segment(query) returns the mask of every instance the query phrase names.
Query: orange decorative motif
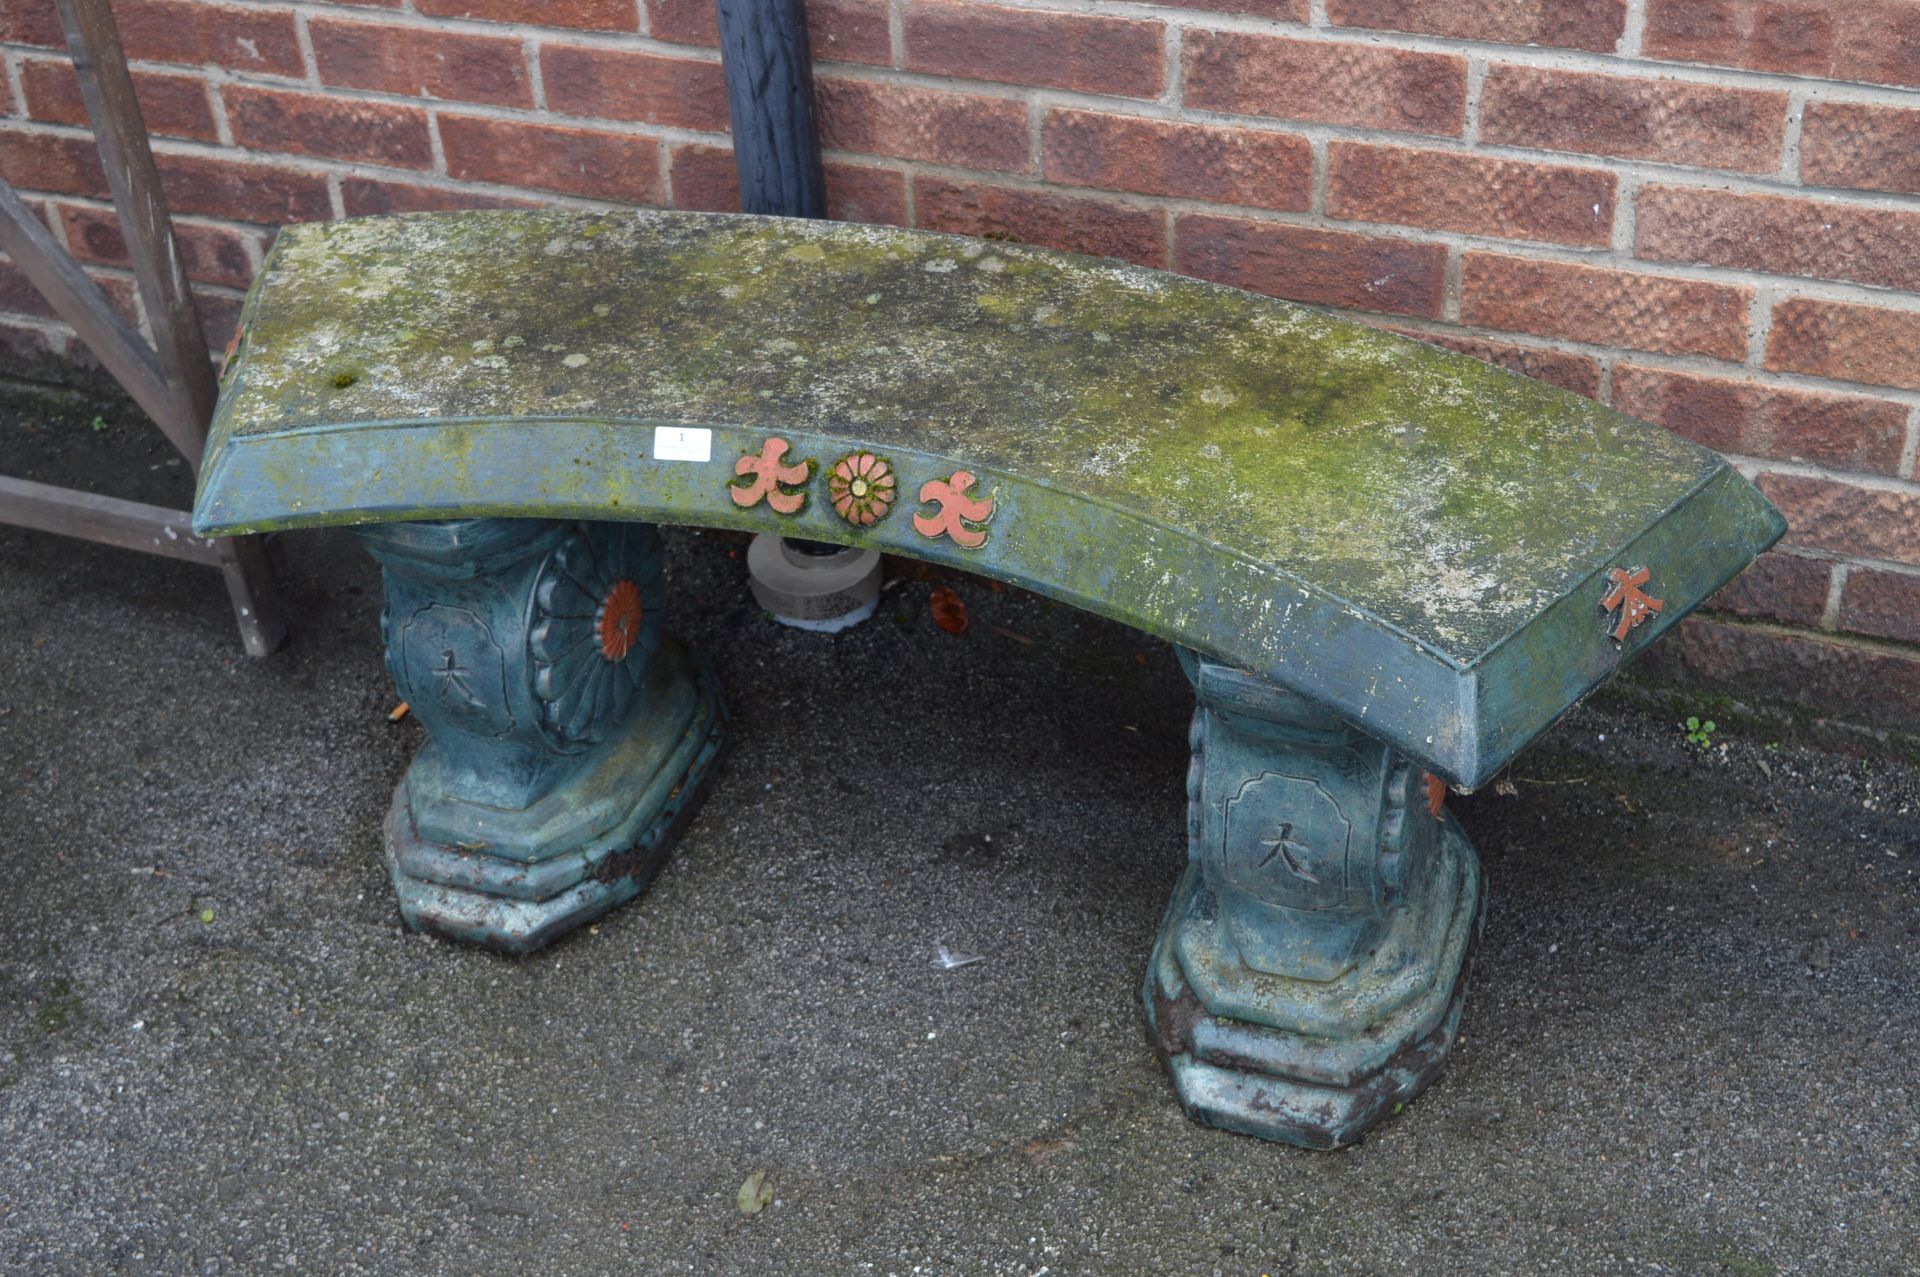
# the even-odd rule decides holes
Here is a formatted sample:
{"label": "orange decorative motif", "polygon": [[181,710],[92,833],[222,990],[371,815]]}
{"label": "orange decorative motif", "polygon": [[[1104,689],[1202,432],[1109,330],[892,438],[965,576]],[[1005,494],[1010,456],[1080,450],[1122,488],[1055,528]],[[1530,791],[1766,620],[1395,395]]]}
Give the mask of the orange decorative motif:
{"label": "orange decorative motif", "polygon": [[1443,816],[1448,787],[1445,781],[1431,772],[1427,772],[1424,777],[1427,795],[1427,802],[1430,813],[1437,819]]}
{"label": "orange decorative motif", "polygon": [[919,501],[938,503],[939,509],[934,515],[916,514],[912,520],[915,530],[932,540],[946,535],[963,548],[977,548],[984,544],[987,535],[978,526],[992,519],[996,503],[991,499],[976,499],[966,494],[978,481],[972,473],[962,470],[954,473],[950,479],[929,481],[920,490]]}
{"label": "orange decorative motif", "polygon": [[811,474],[813,462],[805,461],[792,465],[783,464],[782,459],[790,449],[788,441],[777,437],[766,440],[759,455],[742,455],[736,465],[736,476],[753,476],[750,483],[730,482],[729,488],[734,504],[744,508],[751,507],[763,500],[776,512],[788,515],[798,513],[805,505],[806,493],[790,490],[804,484]]}
{"label": "orange decorative motif", "polygon": [[1612,585],[1602,601],[1602,608],[1609,613],[1619,611],[1619,616],[1611,631],[1612,638],[1617,642],[1624,642],[1631,630],[1663,609],[1663,601],[1649,596],[1642,589],[1650,579],[1650,570],[1644,566],[1631,569],[1613,568],[1606,574]]}
{"label": "orange decorative motif", "polygon": [[619,661],[627,656],[639,634],[644,611],[638,587],[631,580],[621,579],[614,584],[603,603],[596,621],[601,654],[609,661]]}
{"label": "orange decorative motif", "polygon": [[237,326],[226,348],[221,360],[218,376],[223,380],[240,345],[244,329]]}
{"label": "orange decorative motif", "polygon": [[867,451],[846,456],[834,465],[828,476],[828,494],[835,510],[845,521],[858,526],[870,526],[888,513],[894,500],[896,481],[890,464]]}

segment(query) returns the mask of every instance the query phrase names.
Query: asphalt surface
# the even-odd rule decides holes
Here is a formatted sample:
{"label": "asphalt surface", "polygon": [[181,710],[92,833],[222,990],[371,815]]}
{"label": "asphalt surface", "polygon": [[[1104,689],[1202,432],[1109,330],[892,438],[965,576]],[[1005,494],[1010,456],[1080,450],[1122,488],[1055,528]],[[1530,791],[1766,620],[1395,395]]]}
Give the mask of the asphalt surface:
{"label": "asphalt surface", "polygon": [[[1460,1042],[1440,1083],[1357,1148],[1307,1153],[1205,1129],[1183,1118],[1144,1036],[1137,986],[1181,862],[1187,690],[1170,649],[1066,608],[961,580],[972,627],[955,637],[931,622],[924,579],[891,588],[874,623],[835,638],[777,629],[750,604],[737,538],[671,533],[672,625],[713,659],[735,712],[737,745],[705,807],[650,893],[598,926],[527,960],[503,960],[403,931],[379,860],[379,821],[419,731],[394,722],[377,642],[378,573],[341,534],[284,537],[292,643],[265,662],[241,656],[215,573],[42,535],[0,528],[0,1211],[0,1272],[30,1274],[900,1274],[1914,1274],[1920,1261],[1920,769],[1896,750],[1841,750],[1778,734],[1769,719],[1702,700],[1718,724],[1710,745],[1690,743],[1656,694],[1602,696],[1523,757],[1503,784],[1453,803],[1484,859],[1492,900]],[[121,408],[0,399],[1,470],[185,504],[185,470]],[[755,1171],[775,1196],[757,1215],[736,1203]],[[950,971],[932,965],[941,945],[985,960]]]}

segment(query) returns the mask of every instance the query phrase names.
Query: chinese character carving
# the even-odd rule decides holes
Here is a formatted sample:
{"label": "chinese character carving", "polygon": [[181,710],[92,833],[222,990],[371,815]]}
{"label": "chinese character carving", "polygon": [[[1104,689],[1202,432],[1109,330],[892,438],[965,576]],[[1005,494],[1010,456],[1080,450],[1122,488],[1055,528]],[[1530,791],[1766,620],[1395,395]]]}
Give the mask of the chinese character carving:
{"label": "chinese character carving", "polygon": [[934,515],[916,514],[912,520],[915,530],[930,540],[946,535],[963,548],[978,548],[985,543],[986,533],[981,527],[993,517],[995,503],[991,498],[979,499],[967,495],[978,479],[971,472],[956,471],[949,480],[933,480],[924,484],[919,493],[919,501],[937,503],[939,508]]}
{"label": "chinese character carving", "polygon": [[764,501],[776,512],[786,515],[796,514],[805,506],[806,493],[797,489],[808,481],[812,467],[812,461],[802,461],[797,464],[783,464],[782,459],[790,449],[788,441],[775,437],[767,440],[758,456],[750,454],[741,456],[736,465],[736,475],[745,478],[751,476],[751,482],[730,481],[729,488],[734,503],[744,509]]}
{"label": "chinese character carving", "polygon": [[1649,582],[1650,570],[1643,566],[1631,569],[1611,568],[1607,575],[1612,585],[1602,601],[1602,608],[1609,613],[1618,612],[1618,617],[1610,632],[1615,642],[1624,642],[1631,630],[1663,608],[1663,601],[1649,596],[1641,589]]}

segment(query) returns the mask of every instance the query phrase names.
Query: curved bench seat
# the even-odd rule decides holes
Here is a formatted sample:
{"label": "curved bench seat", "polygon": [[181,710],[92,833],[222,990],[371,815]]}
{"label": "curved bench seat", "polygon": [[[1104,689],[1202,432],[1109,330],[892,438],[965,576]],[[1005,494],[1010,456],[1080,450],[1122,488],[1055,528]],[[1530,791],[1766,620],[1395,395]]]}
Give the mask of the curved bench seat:
{"label": "curved bench seat", "polygon": [[[1629,655],[1729,579],[1784,530],[1773,510],[1718,456],[1592,402],[1453,353],[1262,296],[1116,263],[998,242],[841,224],[670,213],[471,212],[287,227],[264,267],[215,424],[194,523],[202,534],[451,516],[573,516],[768,530],[935,559],[1019,584],[1217,657],[1329,705],[1460,785],[1476,786]],[[792,516],[732,499],[736,462],[773,438],[816,466],[808,502]],[[973,549],[916,530],[919,488],[965,470],[995,507],[984,542]],[[867,528],[846,523],[829,502],[823,468],[863,450],[883,458],[900,479],[891,511]],[[1598,608],[1608,570],[1628,560],[1651,565],[1665,610],[1618,645]],[[710,462],[657,459],[657,426],[710,429]]]}
{"label": "curved bench seat", "polygon": [[677,213],[484,212],[375,219],[284,230],[249,301],[216,416],[194,518],[202,534],[350,524],[385,567],[387,666],[428,736],[396,792],[384,835],[389,865],[408,923],[501,950],[526,951],[639,892],[704,791],[726,731],[723,705],[702,665],[662,631],[659,522],[735,528],[914,555],[1021,585],[1174,641],[1195,687],[1186,867],[1142,987],[1153,1037],[1190,1112],[1220,1126],[1319,1147],[1351,1141],[1431,1081],[1454,1038],[1484,898],[1473,848],[1444,809],[1445,780],[1477,786],[1578,699],[1742,568],[1784,530],[1777,513],[1721,458],[1596,404],[1442,350],[1269,298],[1116,263],[995,242],[874,227]]}

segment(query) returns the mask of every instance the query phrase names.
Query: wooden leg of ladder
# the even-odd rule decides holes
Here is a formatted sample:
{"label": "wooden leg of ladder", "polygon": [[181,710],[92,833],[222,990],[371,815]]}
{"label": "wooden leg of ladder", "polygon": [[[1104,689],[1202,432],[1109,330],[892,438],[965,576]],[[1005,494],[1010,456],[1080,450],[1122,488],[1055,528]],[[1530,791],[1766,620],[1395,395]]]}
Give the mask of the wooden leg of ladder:
{"label": "wooden leg of ladder", "polygon": [[278,649],[286,638],[286,627],[263,537],[246,536],[221,540],[222,567],[244,648],[249,656],[264,657]]}

